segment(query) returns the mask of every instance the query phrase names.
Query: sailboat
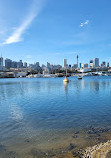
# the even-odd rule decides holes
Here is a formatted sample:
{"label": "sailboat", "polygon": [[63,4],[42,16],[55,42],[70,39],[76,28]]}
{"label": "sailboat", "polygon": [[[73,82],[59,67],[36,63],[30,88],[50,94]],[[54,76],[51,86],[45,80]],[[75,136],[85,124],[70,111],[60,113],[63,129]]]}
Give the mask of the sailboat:
{"label": "sailboat", "polygon": [[68,78],[67,77],[67,67],[66,70],[66,75],[64,80],[62,81],[65,82],[69,82]]}

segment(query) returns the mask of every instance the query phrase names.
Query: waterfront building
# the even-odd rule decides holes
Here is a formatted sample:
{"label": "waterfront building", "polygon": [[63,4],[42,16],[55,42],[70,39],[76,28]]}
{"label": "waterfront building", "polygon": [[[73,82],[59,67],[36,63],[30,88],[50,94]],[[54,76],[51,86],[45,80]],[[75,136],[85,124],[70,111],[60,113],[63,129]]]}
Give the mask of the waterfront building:
{"label": "waterfront building", "polygon": [[94,68],[99,67],[99,58],[94,58],[93,61],[93,66],[96,67]]}
{"label": "waterfront building", "polygon": [[90,68],[82,68],[78,71],[82,73],[89,72],[92,70]]}
{"label": "waterfront building", "polygon": [[84,69],[88,68],[88,64],[87,63],[83,64],[82,62],[81,67],[83,69]]}
{"label": "waterfront building", "polygon": [[63,66],[64,68],[67,67],[67,59],[63,59]]}
{"label": "waterfront building", "polygon": [[76,68],[74,69],[78,68],[78,64],[74,64],[72,68]]}

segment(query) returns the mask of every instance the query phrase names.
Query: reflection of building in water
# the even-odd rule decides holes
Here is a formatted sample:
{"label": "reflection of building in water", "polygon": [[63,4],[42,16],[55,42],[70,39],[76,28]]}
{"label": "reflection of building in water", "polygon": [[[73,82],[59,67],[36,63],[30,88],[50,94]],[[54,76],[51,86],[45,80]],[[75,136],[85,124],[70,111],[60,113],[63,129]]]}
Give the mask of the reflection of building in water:
{"label": "reflection of building in water", "polygon": [[94,81],[90,82],[90,88],[94,91],[99,91],[99,87],[100,85],[98,84],[101,84],[97,81]]}
{"label": "reflection of building in water", "polygon": [[13,119],[17,121],[21,121],[23,119],[23,115],[22,111],[18,105],[14,104],[10,105],[11,116],[12,118]]}
{"label": "reflection of building in water", "polygon": [[81,85],[81,89],[84,89],[85,87],[85,81],[83,80],[80,81]]}
{"label": "reflection of building in water", "polygon": [[[107,86],[108,82],[103,81],[102,83],[101,83],[104,90],[108,87]],[[106,84],[106,83],[107,83],[107,84]]]}

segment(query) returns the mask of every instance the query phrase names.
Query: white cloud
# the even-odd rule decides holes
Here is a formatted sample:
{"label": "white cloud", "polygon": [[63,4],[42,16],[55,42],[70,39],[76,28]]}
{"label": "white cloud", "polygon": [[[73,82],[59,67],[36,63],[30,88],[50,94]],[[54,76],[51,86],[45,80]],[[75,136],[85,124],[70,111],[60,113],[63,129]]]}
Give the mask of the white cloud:
{"label": "white cloud", "polygon": [[31,9],[31,11],[27,17],[20,26],[16,28],[15,26],[14,29],[15,29],[11,36],[8,37],[3,44],[9,44],[18,42],[22,41],[22,36],[25,31],[29,26],[35,18],[36,17],[37,17],[41,10],[43,6],[44,5],[40,2],[43,2],[43,0],[42,1],[38,0],[38,1],[33,0],[33,5]]}
{"label": "white cloud", "polygon": [[81,22],[80,27],[83,27],[85,25],[82,23]]}
{"label": "white cloud", "polygon": [[84,26],[89,24],[89,20],[84,21],[86,22],[80,24],[80,27],[84,27]]}
{"label": "white cloud", "polygon": [[84,24],[87,25],[89,22],[89,20],[86,20]]}
{"label": "white cloud", "polygon": [[26,55],[27,60],[28,59],[31,59],[32,57],[32,55]]}

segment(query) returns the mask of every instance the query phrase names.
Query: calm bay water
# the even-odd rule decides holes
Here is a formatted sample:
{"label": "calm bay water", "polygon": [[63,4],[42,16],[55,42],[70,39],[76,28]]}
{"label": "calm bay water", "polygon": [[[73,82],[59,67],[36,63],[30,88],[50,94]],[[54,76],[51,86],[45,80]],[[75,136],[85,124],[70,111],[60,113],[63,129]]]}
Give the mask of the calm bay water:
{"label": "calm bay water", "polygon": [[[40,151],[45,151],[54,148],[52,149],[66,148],[71,142],[78,143],[72,138],[74,131],[80,131],[80,136],[79,141],[86,141],[84,137],[85,137],[82,131],[87,131],[90,127],[99,128],[111,129],[111,76],[108,77],[85,77],[81,80],[79,80],[75,77],[70,77],[71,82],[63,84],[63,78],[45,78],[25,79],[27,78],[19,79],[0,79],[0,158],[8,157],[13,158],[14,156],[18,158],[27,157],[27,158],[34,157],[34,152],[37,148],[39,152],[35,154],[41,155]],[[79,143],[78,146],[79,149]]]}

